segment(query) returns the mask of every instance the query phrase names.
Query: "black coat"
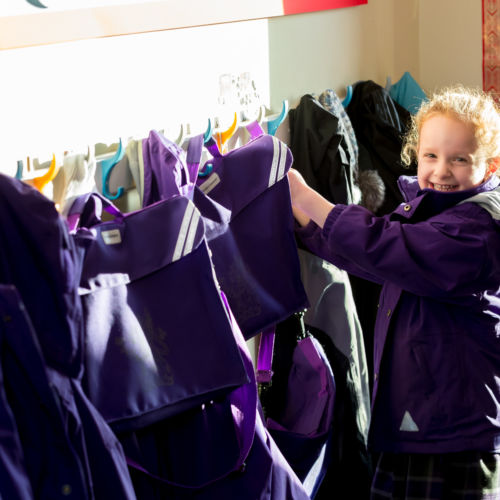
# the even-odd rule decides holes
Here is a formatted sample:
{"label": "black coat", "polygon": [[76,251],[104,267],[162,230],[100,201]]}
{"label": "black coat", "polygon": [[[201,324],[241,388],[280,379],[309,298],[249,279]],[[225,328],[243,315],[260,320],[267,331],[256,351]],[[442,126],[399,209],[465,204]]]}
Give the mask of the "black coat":
{"label": "black coat", "polygon": [[416,175],[416,166],[404,167],[401,162],[400,157],[404,135],[410,123],[411,114],[391,98],[388,91],[373,81],[369,80],[359,82],[354,85],[352,98],[346,109],[348,115],[353,126],[360,149],[364,148],[366,154],[360,154],[359,161],[359,170],[375,169],[382,179],[385,186],[385,199],[376,214],[381,215],[391,212],[404,200],[397,185],[397,179],[402,175]]}
{"label": "black coat", "polygon": [[290,137],[290,147],[294,160],[293,167],[299,171],[309,185],[332,203],[349,203],[358,202],[355,192],[355,185],[357,174],[351,166],[356,163],[351,161],[346,139],[339,124],[339,117],[324,108],[312,95],[306,94],[301,99],[299,104],[296,108],[289,111]]}

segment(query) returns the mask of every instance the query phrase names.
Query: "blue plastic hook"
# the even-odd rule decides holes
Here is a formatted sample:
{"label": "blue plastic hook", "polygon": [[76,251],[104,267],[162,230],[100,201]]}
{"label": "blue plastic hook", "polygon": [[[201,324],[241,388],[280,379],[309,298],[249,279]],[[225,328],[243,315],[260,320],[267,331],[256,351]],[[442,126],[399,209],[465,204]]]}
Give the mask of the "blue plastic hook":
{"label": "blue plastic hook", "polygon": [[203,137],[204,144],[205,143],[207,143],[210,139],[212,136],[212,129],[213,131],[212,124],[210,117],[208,120],[208,125]]}
{"label": "blue plastic hook", "polygon": [[267,131],[269,135],[273,135],[274,136],[277,130],[280,125],[284,120],[288,112],[288,100],[283,100],[282,107],[282,109],[279,115],[275,118],[267,122]]}
{"label": "blue plastic hook", "polygon": [[108,185],[111,172],[113,168],[117,163],[121,161],[125,153],[125,149],[123,148],[121,139],[120,137],[119,145],[117,150],[115,154],[110,158],[104,159],[100,162],[101,164],[102,186],[102,193],[107,199],[114,200],[123,195],[124,189],[123,187],[119,187],[116,194],[111,194],[109,191]]}
{"label": "blue plastic hook", "polygon": [[41,8],[46,8],[48,7],[42,4],[42,3],[37,0],[26,0],[28,3],[36,7]]}
{"label": "blue plastic hook", "polygon": [[348,106],[352,98],[353,94],[353,89],[351,85],[348,85],[347,88],[347,92],[345,97],[342,102],[342,104],[344,108]]}
{"label": "blue plastic hook", "polygon": [[15,176],[15,178],[21,180],[22,178],[23,173],[23,169],[24,165],[22,160],[18,160],[17,163],[17,170]]}

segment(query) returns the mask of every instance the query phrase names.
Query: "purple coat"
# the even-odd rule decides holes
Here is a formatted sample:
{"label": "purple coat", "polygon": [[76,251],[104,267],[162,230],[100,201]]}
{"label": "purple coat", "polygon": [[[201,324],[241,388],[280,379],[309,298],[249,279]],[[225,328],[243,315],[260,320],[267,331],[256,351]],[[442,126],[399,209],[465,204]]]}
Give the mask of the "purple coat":
{"label": "purple coat", "polygon": [[[349,272],[382,284],[374,335],[374,382],[369,443],[373,450],[409,453],[445,453],[466,450],[500,451],[500,180],[495,176],[473,190],[450,193],[442,193],[429,189],[419,190],[416,178],[403,176],[398,181],[405,199],[392,213],[379,218],[360,206],[335,205],[327,218],[322,231],[313,223],[297,231],[310,250]],[[466,199],[482,193],[471,202]]]}

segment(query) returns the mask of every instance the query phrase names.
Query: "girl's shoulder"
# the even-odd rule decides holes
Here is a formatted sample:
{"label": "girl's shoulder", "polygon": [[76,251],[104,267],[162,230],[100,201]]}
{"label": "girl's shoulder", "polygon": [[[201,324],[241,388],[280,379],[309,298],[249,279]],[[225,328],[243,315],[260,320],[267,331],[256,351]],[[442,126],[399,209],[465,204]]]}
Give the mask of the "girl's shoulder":
{"label": "girl's shoulder", "polygon": [[500,225],[500,187],[497,187],[496,189],[489,191],[482,192],[466,199],[459,203],[459,205],[468,203],[472,203],[476,204],[483,209],[487,211],[494,220]]}

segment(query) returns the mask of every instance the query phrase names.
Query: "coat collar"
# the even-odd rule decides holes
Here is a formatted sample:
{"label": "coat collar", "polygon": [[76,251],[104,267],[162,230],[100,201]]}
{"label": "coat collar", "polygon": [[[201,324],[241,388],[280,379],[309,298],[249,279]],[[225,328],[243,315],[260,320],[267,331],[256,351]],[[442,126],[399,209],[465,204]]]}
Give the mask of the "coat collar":
{"label": "coat collar", "polygon": [[500,180],[495,174],[486,181],[477,187],[467,190],[448,193],[441,192],[428,188],[420,190],[416,176],[401,176],[398,180],[398,185],[403,195],[405,202],[396,209],[395,212],[402,213],[407,217],[411,216],[417,206],[424,200],[427,207],[432,207],[432,212],[436,213],[455,205],[481,193],[486,193],[494,190],[500,186]]}

